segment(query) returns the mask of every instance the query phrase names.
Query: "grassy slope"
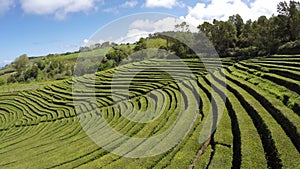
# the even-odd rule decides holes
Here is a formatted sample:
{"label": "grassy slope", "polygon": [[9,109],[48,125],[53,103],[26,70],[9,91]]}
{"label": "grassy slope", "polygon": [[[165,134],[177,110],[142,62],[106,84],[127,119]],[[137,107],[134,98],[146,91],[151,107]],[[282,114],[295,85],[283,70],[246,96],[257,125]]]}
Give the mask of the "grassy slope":
{"label": "grassy slope", "polygon": [[[74,110],[71,80],[25,84],[15,84],[11,86],[0,86],[0,136],[1,140],[0,149],[0,168],[52,168],[95,167],[116,168],[124,165],[130,168],[172,168],[177,166],[188,167],[194,159],[202,144],[197,145],[197,136],[207,116],[209,102],[215,102],[218,108],[222,102],[220,91],[224,89],[218,79],[223,75],[219,73],[213,74],[213,90],[205,79],[210,78],[203,72],[203,65],[197,63],[195,59],[186,59],[187,64],[191,66],[198,78],[198,91],[203,103],[200,107],[201,112],[197,119],[193,129],[181,143],[166,153],[146,159],[136,159],[122,158],[110,153],[94,144],[82,129]],[[291,91],[285,86],[263,78],[264,71],[245,69],[237,63],[237,68],[231,67],[226,69],[231,73],[225,71],[225,75],[229,78],[226,96],[229,102],[226,106],[226,110],[210,146],[195,163],[195,168],[210,167],[230,167],[238,164],[243,168],[269,166],[299,167],[299,153],[296,142],[299,137],[299,117],[293,107],[298,101],[299,95]],[[148,103],[149,98],[147,92],[159,88],[163,89],[161,94],[156,93],[158,100],[166,99],[171,109],[155,122],[145,125],[132,123],[122,117],[113,104],[108,93],[112,90],[106,86],[111,85],[110,81],[114,71],[108,70],[97,74],[97,87],[96,94],[100,97],[98,104],[102,107],[100,112],[86,111],[92,110],[94,105],[84,101],[83,93],[77,93],[76,99],[82,99],[81,107],[84,112],[77,117],[86,119],[85,123],[88,124],[95,119],[88,117],[100,113],[119,131],[130,136],[150,136],[154,130],[159,133],[165,131],[174,121],[176,109],[173,100],[178,94],[176,87],[166,76],[155,72],[144,72],[137,76],[131,87],[133,99],[121,101],[120,105],[125,109],[131,101],[137,109],[146,107],[139,107],[138,100],[143,105]],[[145,69],[151,63],[157,64],[162,62],[159,66],[173,72],[180,77],[185,76],[178,67],[168,68],[168,63],[164,66],[163,60],[154,60],[124,66],[124,79],[128,69],[135,68]],[[270,58],[263,58],[255,60],[243,61],[244,66],[254,64],[257,62],[282,60],[298,62],[298,57],[289,56],[283,57],[274,56]],[[86,85],[96,86],[87,75],[84,77]],[[266,98],[269,103],[274,104],[274,108],[266,106],[267,102],[261,102],[260,97]],[[74,54],[59,58],[67,60],[77,58]],[[153,82],[144,77],[160,78],[159,82]],[[194,97],[189,88],[184,88],[190,98]],[[211,100],[210,92],[216,91],[217,95]],[[250,91],[247,86],[257,92],[257,96]],[[273,67],[277,65],[282,69],[287,70],[278,64],[272,63]],[[282,95],[288,98],[286,103]],[[296,128],[292,129],[285,126],[293,126]],[[235,131],[240,128],[240,135]],[[91,51],[90,56],[97,55]],[[292,131],[296,131],[296,135],[292,135]],[[183,83],[190,83],[185,79]],[[287,119],[278,118],[282,116]],[[274,164],[273,159],[277,159]]]}
{"label": "grassy slope", "polygon": [[[66,64],[74,66],[77,60],[77,58],[92,58],[104,56],[106,53],[110,48],[108,47],[105,48],[97,49],[91,51],[78,53],[72,53],[62,54],[50,55],[46,56],[34,57],[30,58],[30,65],[31,65],[43,59],[54,60],[59,61]],[[16,71],[12,63],[5,66],[5,67],[0,70],[0,79],[4,79],[5,80],[12,74],[16,72]]]}

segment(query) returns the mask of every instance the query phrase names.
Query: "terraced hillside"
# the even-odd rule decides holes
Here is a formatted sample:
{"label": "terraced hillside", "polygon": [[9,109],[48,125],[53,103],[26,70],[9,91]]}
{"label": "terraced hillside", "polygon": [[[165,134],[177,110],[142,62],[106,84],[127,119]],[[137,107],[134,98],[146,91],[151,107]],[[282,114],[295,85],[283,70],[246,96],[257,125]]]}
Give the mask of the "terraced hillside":
{"label": "terraced hillside", "polygon": [[[191,59],[183,60],[189,69],[183,68],[180,60],[151,60],[125,65],[117,69],[97,73],[95,78],[90,75],[53,84],[39,89],[16,92],[0,92],[0,168],[207,168],[300,168],[300,162],[300,122],[299,111],[300,99],[299,95],[300,77],[299,69],[300,61],[300,56],[273,56],[265,58],[260,58],[234,63],[228,60],[223,61],[223,68],[213,59],[205,59],[205,65],[199,60]],[[145,158],[131,158],[133,152],[138,152],[136,147],[130,147],[129,151],[122,156],[111,153],[105,147],[114,147],[112,152],[122,152],[119,147],[127,142],[126,138],[108,134],[107,123],[115,130],[125,136],[139,138],[149,138],[162,135],[177,124],[188,129],[185,137],[172,148],[161,154]],[[215,120],[214,125],[218,124],[217,129],[205,142],[199,142],[199,134],[207,127],[205,122],[211,118]],[[98,128],[102,131],[102,147],[92,140],[90,136],[99,134]],[[153,152],[146,139],[138,144],[148,148],[149,152]],[[140,113],[149,109],[153,105],[152,112],[150,117]],[[184,119],[193,123],[181,123],[178,119],[179,114]],[[152,121],[147,123],[134,122],[142,119]],[[123,84],[130,80],[129,89]],[[74,84],[80,84],[80,86],[74,88]],[[99,117],[105,120],[98,122]],[[161,142],[167,141],[162,137]],[[158,116],[155,112],[162,112]],[[115,139],[108,141],[108,137]],[[145,156],[149,153],[143,152]]]}

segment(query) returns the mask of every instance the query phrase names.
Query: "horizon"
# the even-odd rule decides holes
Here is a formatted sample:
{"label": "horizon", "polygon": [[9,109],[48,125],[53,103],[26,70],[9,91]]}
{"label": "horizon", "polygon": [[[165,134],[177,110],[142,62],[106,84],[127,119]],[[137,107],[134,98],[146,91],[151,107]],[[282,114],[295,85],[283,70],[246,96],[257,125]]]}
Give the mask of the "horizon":
{"label": "horizon", "polygon": [[[178,0],[168,0],[164,1],[156,0],[125,0],[118,2],[113,2],[102,0],[93,0],[77,1],[71,0],[63,2],[38,2],[31,0],[5,0],[0,2],[0,22],[3,27],[0,36],[2,37],[0,59],[0,69],[12,62],[20,55],[26,54],[30,57],[43,56],[50,54],[57,54],[77,51],[79,47],[87,44],[91,44],[90,37],[100,28],[125,16],[146,12],[163,13],[185,20],[189,24],[196,26],[206,21],[210,22],[214,19],[223,20],[227,20],[229,16],[236,14],[240,14],[245,21],[249,19],[255,20],[260,16],[264,15],[269,17],[277,13],[276,6],[282,0],[228,0],[221,2],[217,0],[193,0],[186,2]],[[132,34],[129,33],[141,34],[152,33],[153,29],[157,32],[170,29],[164,25],[159,27],[153,27],[153,22],[149,22],[138,18],[130,23],[136,27],[129,27],[128,31],[116,36],[127,38]],[[112,42],[118,39],[102,39]],[[149,26],[151,26],[152,31],[149,31]],[[160,18],[162,20],[167,18]]]}

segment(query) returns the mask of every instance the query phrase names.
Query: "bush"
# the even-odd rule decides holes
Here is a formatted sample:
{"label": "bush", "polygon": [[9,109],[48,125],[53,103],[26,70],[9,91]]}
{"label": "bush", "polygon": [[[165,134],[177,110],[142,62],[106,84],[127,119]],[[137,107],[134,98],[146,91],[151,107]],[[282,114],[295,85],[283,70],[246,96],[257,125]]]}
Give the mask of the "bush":
{"label": "bush", "polygon": [[283,44],[285,45],[280,46],[278,50],[278,54],[299,54],[300,52],[300,40],[292,42],[290,42]]}
{"label": "bush", "polygon": [[31,68],[26,70],[25,74],[24,75],[25,81],[29,80],[30,79],[36,79],[37,78],[39,69],[37,65],[36,67],[35,65]]}
{"label": "bush", "polygon": [[40,70],[44,70],[44,69],[46,66],[45,61],[43,60],[41,60],[37,62],[38,67]]}
{"label": "bush", "polygon": [[115,67],[115,62],[112,60],[110,60],[105,63],[101,63],[98,68],[98,71],[101,71],[109,69]]}
{"label": "bush", "polygon": [[39,70],[38,69],[38,73],[36,79],[37,81],[41,81],[45,79],[45,75],[43,71]]}
{"label": "bush", "polygon": [[0,85],[5,85],[7,83],[7,79],[3,77],[0,77]]}
{"label": "bush", "polygon": [[242,60],[247,59],[254,57],[256,57],[259,53],[259,51],[257,47],[253,46],[252,47],[242,48],[234,48],[234,49],[232,48],[226,51],[228,52],[227,56],[234,57],[238,60]]}
{"label": "bush", "polygon": [[19,73],[26,69],[26,68],[29,63],[29,59],[26,54],[24,54],[22,55],[16,59],[14,63],[15,67],[15,68]]}
{"label": "bush", "polygon": [[11,75],[7,80],[7,83],[13,83],[17,82],[16,78],[16,74]]}
{"label": "bush", "polygon": [[119,48],[114,48],[109,51],[106,55],[105,57],[109,60],[113,60],[117,63],[119,63],[124,59],[131,55],[133,53],[132,49],[128,46],[122,46]]}

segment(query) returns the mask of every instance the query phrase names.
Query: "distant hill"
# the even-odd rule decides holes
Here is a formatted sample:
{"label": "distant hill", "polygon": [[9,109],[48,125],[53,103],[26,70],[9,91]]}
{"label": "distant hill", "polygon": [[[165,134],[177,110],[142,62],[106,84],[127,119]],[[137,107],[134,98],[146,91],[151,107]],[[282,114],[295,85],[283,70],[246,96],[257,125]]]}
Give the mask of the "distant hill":
{"label": "distant hill", "polygon": [[[72,76],[74,67],[77,61],[78,57],[83,57],[89,59],[97,57],[103,57],[109,48],[108,46],[103,48],[99,48],[95,49],[87,50],[83,52],[75,51],[77,52],[70,52],[59,54],[50,54],[46,56],[30,57],[23,55],[18,58],[13,62],[7,65],[2,67],[0,71],[0,85],[9,83],[24,82],[38,81],[57,80],[64,79]],[[19,68],[17,68],[21,65],[16,64],[25,64]],[[22,61],[19,58],[24,57]],[[16,63],[19,61],[21,63]],[[99,63],[98,61],[94,63]]]}

